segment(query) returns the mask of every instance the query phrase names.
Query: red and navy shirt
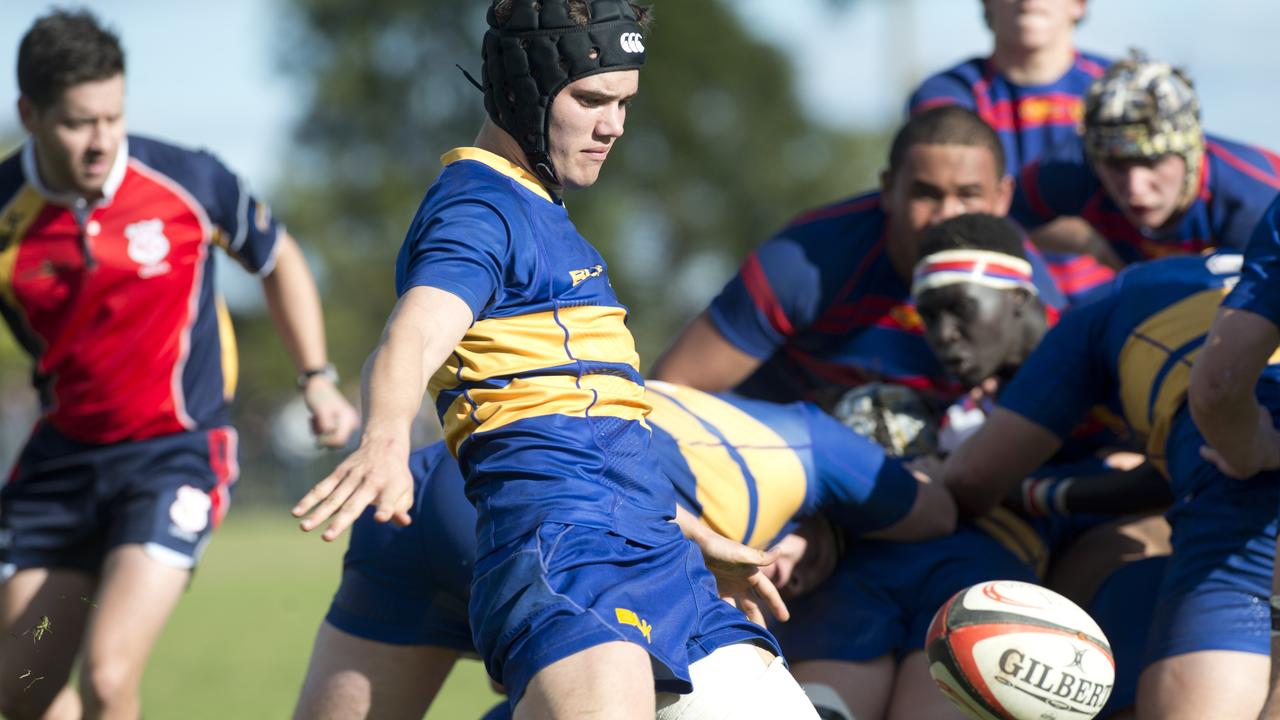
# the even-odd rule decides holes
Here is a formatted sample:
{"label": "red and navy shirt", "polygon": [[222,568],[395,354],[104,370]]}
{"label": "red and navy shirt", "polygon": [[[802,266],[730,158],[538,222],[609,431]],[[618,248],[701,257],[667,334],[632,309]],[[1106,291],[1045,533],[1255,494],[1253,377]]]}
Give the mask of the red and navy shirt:
{"label": "red and navy shirt", "polygon": [[228,424],[227,404],[234,391],[237,364],[230,318],[215,288],[213,246],[221,246],[249,270],[262,276],[271,272],[280,228],[266,207],[249,195],[242,182],[213,156],[138,137],[129,137],[118,153],[100,201],[92,203],[50,191],[41,183],[31,143],[0,163],[0,309],[15,336],[34,359],[36,382],[44,403],[44,421],[68,437],[87,443],[115,443]]}
{"label": "red and navy shirt", "polygon": [[1029,229],[1063,216],[1080,216],[1089,222],[1111,245],[1126,263],[1175,255],[1196,254],[1213,247],[1243,250],[1260,219],[1280,188],[1280,157],[1266,150],[1208,135],[1197,196],[1175,225],[1163,231],[1144,230],[1132,224],[1109,197],[1086,158],[1080,137],[1061,144],[1025,168],[1019,180],[1011,215]]}
{"label": "red and navy shirt", "polygon": [[1076,135],[1083,115],[1083,98],[1092,82],[1101,76],[1111,60],[1091,54],[1076,53],[1075,61],[1068,71],[1052,83],[1036,86],[1022,86],[1014,83],[999,73],[990,58],[974,58],[927,78],[912,95],[909,102],[909,114],[914,115],[929,109],[946,105],[959,105],[974,111],[997,131],[1004,147],[1008,174],[1016,177],[1021,168],[1050,148]]}
{"label": "red and navy shirt", "polygon": [[[924,340],[923,324],[911,300],[909,285],[893,268],[885,249],[887,224],[879,193],[868,193],[804,214],[746,258],[740,270],[711,303],[707,313],[715,326],[731,345],[764,362],[737,390],[746,396],[778,402],[809,400],[829,408],[844,390],[874,381],[900,384],[919,390],[932,399],[949,402],[965,388],[946,373]],[[1061,307],[1062,298],[1039,257],[1032,253],[1033,276],[1047,307]]]}
{"label": "red and navy shirt", "polygon": [[[990,58],[974,58],[926,79],[909,100],[909,113],[913,115],[941,105],[959,105],[973,110],[997,131],[1004,149],[1008,174],[1017,177],[1021,169],[1049,149],[1076,136],[1083,114],[1084,97],[1091,84],[1104,73],[1112,60],[1095,55],[1077,52],[1071,68],[1054,82],[1037,86],[1018,85],[999,73]],[[1114,277],[1114,271],[1087,255],[1045,252],[1049,269],[1062,292],[1074,302]]]}

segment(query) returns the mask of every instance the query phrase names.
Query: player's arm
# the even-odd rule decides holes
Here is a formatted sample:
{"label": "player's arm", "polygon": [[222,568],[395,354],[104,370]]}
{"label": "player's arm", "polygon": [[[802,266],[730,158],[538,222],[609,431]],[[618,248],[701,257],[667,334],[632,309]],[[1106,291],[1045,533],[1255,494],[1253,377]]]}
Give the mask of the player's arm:
{"label": "player's arm", "polygon": [[328,364],[321,300],[315,282],[302,252],[290,234],[281,229],[276,240],[274,267],[261,279],[267,306],[275,327],[300,374],[307,373],[302,395],[312,416],[313,430],[320,442],[329,447],[344,447],[358,423],[358,415],[328,374],[308,372],[325,368]]}
{"label": "player's arm", "polygon": [[1016,484],[1043,464],[1059,449],[1062,443],[1055,433],[1005,408],[996,408],[977,432],[967,440],[947,459],[942,472],[943,482],[953,494],[961,513],[968,516],[978,516],[995,507]]}
{"label": "player's arm", "polygon": [[403,294],[393,310],[380,341],[366,363],[363,376],[364,428],[358,449],[302,498],[292,511],[296,517],[306,516],[300,526],[307,532],[330,520],[322,537],[329,542],[350,526],[370,503],[377,506],[375,519],[382,522],[393,519],[400,524],[408,524],[413,488],[407,460],[411,449],[410,426],[420,407],[429,378],[455,348],[474,320],[470,305],[452,293],[429,286],[415,286]]}
{"label": "player's arm", "polygon": [[651,376],[657,379],[696,388],[708,392],[717,392],[729,390],[737,386],[759,367],[761,360],[741,350],[724,338],[712,321],[708,312],[704,311],[690,322],[667,350],[662,353],[651,368]]}
{"label": "player's arm", "polygon": [[1102,264],[1113,269],[1119,269],[1125,266],[1123,261],[1103,236],[1096,231],[1091,224],[1082,218],[1073,216],[1056,217],[1030,232],[1030,239],[1040,250],[1050,252],[1079,254],[1092,256]]}
{"label": "player's arm", "polygon": [[1270,320],[1256,313],[1229,307],[1220,309],[1193,368],[1188,399],[1193,419],[1208,443],[1202,454],[1227,474],[1239,478],[1249,477],[1261,471],[1280,467],[1280,435],[1273,425],[1270,414],[1257,402],[1254,392],[1257,381],[1280,342],[1280,329]]}
{"label": "player's arm", "polygon": [[651,377],[711,392],[730,390],[741,383],[797,331],[806,327],[819,310],[822,300],[820,271],[802,243],[784,234],[771,239],[750,254],[739,269],[705,311],[696,317],[658,359],[650,372]]}
{"label": "player's arm", "polygon": [[864,537],[898,541],[918,541],[931,539],[951,534],[955,529],[957,521],[957,507],[953,496],[943,485],[940,479],[934,479],[919,470],[909,470],[916,483],[916,495],[907,514],[897,521],[879,530],[864,533]]}
{"label": "player's arm", "polygon": [[1013,488],[1005,498],[1005,505],[1031,516],[1065,516],[1084,513],[1119,515],[1151,511],[1167,508],[1174,499],[1166,479],[1150,464],[1144,463],[1135,468],[1069,477],[1049,477],[1027,478]]}

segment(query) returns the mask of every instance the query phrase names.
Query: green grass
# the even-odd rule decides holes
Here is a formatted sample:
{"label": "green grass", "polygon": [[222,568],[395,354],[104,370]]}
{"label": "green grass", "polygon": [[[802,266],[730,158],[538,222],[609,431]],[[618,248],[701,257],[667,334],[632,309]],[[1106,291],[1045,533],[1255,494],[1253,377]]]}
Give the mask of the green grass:
{"label": "green grass", "polygon": [[[221,720],[227,718],[289,718],[304,676],[314,634],[328,606],[339,579],[346,538],[331,544],[301,533],[286,512],[232,511],[225,525],[217,531],[189,589],[160,640],[144,678],[143,704],[146,717]],[[489,689],[482,667],[473,660],[458,664],[427,716],[428,720],[464,720],[478,717],[498,699]]]}

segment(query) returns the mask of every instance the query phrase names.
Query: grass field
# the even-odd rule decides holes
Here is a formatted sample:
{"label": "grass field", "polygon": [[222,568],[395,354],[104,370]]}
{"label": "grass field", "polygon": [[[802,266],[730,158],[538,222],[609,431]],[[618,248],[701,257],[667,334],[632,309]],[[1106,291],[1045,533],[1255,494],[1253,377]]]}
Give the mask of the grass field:
{"label": "grass field", "polygon": [[[201,720],[289,718],[304,675],[313,637],[337,585],[346,538],[328,545],[315,536],[302,535],[286,512],[232,511],[225,525],[217,532],[188,592],[159,643],[144,680],[144,712],[148,718]],[[428,720],[466,720],[478,717],[498,699],[489,689],[482,667],[476,661],[465,661],[456,668],[427,716]]]}

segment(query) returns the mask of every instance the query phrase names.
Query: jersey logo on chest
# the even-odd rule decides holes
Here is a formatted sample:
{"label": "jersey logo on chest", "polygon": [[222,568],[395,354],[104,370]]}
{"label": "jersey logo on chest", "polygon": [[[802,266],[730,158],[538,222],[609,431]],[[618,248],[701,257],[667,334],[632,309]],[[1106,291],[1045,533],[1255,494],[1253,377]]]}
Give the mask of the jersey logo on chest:
{"label": "jersey logo on chest", "polygon": [[125,227],[124,233],[128,241],[127,251],[129,258],[141,266],[138,271],[139,278],[148,278],[163,274],[170,270],[170,265],[166,260],[171,247],[170,242],[164,232],[164,223],[159,218],[135,222]]}
{"label": "jersey logo on chest", "polygon": [[568,271],[574,287],[585,281],[599,276],[603,274],[604,269],[602,265],[597,264],[591,267]]}

